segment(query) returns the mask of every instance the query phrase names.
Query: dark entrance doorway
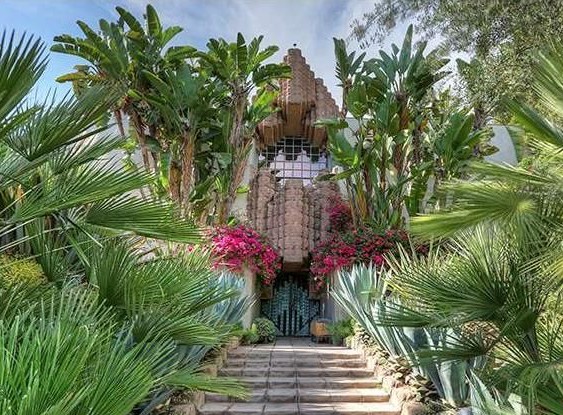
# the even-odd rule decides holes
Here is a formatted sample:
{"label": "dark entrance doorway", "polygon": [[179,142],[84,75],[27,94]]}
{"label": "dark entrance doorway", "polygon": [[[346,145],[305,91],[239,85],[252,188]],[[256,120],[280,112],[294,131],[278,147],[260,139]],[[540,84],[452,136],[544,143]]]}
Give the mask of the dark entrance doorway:
{"label": "dark entrance doorway", "polygon": [[320,309],[320,301],[309,297],[309,275],[306,273],[283,273],[275,280],[272,299],[262,301],[261,306],[261,313],[275,324],[278,330],[278,335],[289,336],[309,336],[310,332],[310,324],[312,320],[319,317]]}

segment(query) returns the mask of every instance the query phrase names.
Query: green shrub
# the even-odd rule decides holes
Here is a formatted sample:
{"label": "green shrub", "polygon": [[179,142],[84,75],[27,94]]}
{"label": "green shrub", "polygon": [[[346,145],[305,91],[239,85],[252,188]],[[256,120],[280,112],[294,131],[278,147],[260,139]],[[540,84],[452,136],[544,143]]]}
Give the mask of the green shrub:
{"label": "green shrub", "polygon": [[276,328],[273,322],[266,318],[256,318],[252,324],[252,328],[258,336],[258,342],[263,343],[270,343],[274,341],[276,337]]}
{"label": "green shrub", "polygon": [[327,329],[330,334],[332,338],[332,342],[335,344],[342,344],[343,340],[348,337],[354,334],[354,324],[353,319],[349,318],[347,319],[338,321],[327,325]]}
{"label": "green shrub", "polygon": [[242,344],[257,344],[260,338],[258,334],[254,325],[250,328],[241,330],[240,335]]}
{"label": "green shrub", "polygon": [[4,255],[0,255],[0,286],[3,286],[7,287],[19,284],[34,285],[38,285],[45,282],[46,280],[41,267],[38,263],[33,260],[15,256],[3,254]]}

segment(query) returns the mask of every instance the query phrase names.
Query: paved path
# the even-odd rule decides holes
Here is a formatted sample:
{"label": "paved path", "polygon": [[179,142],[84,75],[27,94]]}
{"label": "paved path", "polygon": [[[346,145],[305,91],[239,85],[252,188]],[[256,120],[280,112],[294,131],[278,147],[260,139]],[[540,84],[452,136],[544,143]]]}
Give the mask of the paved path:
{"label": "paved path", "polygon": [[229,414],[233,415],[266,414],[270,415],[313,414],[399,415],[400,410],[389,403],[389,396],[382,390],[377,388],[372,374],[356,352],[345,348],[312,343],[308,339],[290,338],[281,338],[272,345],[264,345],[240,347],[230,353],[226,365],[221,371],[221,375],[239,378],[249,386],[251,395],[247,402],[238,402],[219,395],[206,394],[206,403],[200,409],[200,414],[205,415]]}

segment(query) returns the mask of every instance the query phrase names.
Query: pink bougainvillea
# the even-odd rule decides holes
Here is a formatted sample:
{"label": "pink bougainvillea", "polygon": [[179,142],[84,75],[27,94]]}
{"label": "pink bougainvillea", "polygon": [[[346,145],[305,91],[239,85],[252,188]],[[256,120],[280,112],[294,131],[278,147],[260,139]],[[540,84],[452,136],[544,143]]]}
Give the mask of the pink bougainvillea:
{"label": "pink bougainvillea", "polygon": [[280,257],[266,239],[252,229],[243,225],[225,226],[213,229],[210,234],[210,240],[216,267],[223,267],[237,273],[241,273],[246,266],[260,277],[263,284],[268,285],[272,284],[281,266]]}
{"label": "pink bougainvillea", "polygon": [[[379,267],[385,265],[385,255],[396,252],[399,246],[408,247],[409,243],[408,234],[402,230],[396,230],[378,231],[366,226],[355,230],[351,223],[350,211],[345,201],[339,198],[333,198],[330,206],[327,210],[330,221],[330,236],[324,241],[318,244],[313,251],[310,270],[314,277],[317,289],[321,289],[326,286],[327,281],[331,274],[340,269],[352,266],[357,263],[372,263]],[[423,253],[424,247],[417,247],[417,251]]]}
{"label": "pink bougainvillea", "polygon": [[381,233],[369,228],[361,228],[363,229],[349,231],[344,233],[333,233],[329,239],[317,245],[312,254],[311,271],[315,277],[320,288],[326,283],[326,279],[334,272],[342,268],[349,267],[356,263],[372,263],[377,266],[382,266],[385,261],[384,257],[387,253],[392,252],[398,249],[398,245],[406,246],[408,242],[407,234],[403,231],[395,231],[391,230],[384,233]]}
{"label": "pink bougainvillea", "polygon": [[344,232],[350,230],[352,225],[352,215],[350,207],[340,196],[334,196],[329,199],[329,207],[326,209],[329,216],[330,230],[332,232]]}

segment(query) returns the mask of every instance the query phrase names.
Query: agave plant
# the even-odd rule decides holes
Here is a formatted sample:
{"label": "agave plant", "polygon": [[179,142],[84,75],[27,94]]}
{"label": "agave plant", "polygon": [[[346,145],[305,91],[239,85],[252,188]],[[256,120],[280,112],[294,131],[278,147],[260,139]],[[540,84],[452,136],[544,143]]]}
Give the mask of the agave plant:
{"label": "agave plant", "polygon": [[459,333],[449,328],[432,327],[424,328],[419,327],[411,328],[406,325],[389,324],[398,308],[402,308],[400,299],[390,292],[391,271],[378,269],[371,265],[363,265],[356,265],[350,270],[340,271],[337,283],[331,292],[337,302],[393,359],[404,359],[413,371],[431,381],[442,398],[455,407],[467,407],[469,400],[469,387],[466,378],[469,373],[480,365],[480,361],[476,359],[461,360],[456,363],[446,359],[428,358],[434,350],[438,350],[455,339],[459,339]]}

